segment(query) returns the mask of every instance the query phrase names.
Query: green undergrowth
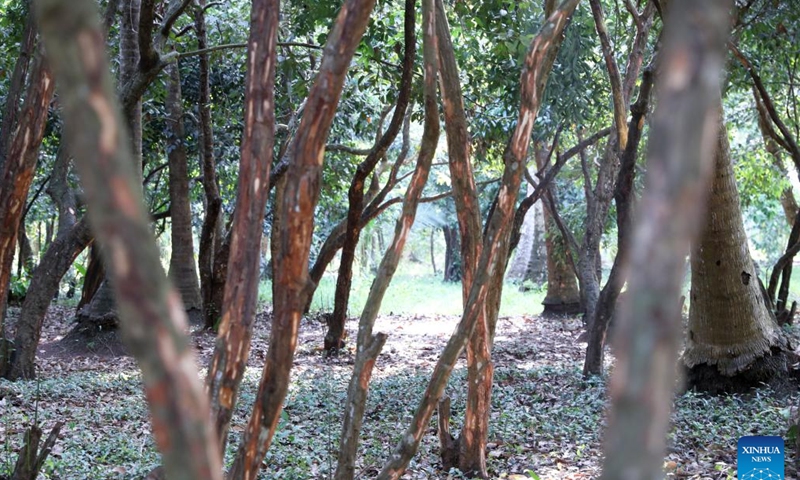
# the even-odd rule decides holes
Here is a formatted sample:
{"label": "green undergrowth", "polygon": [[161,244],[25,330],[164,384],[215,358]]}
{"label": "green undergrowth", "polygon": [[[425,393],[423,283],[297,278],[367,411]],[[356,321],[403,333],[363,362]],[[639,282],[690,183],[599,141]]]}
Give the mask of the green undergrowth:
{"label": "green undergrowth", "polygon": [[[144,402],[140,377],[137,373],[104,374],[93,372],[34,382],[0,383],[0,445],[0,476],[9,474],[25,426],[36,416],[46,429],[59,419],[67,423],[40,479],[139,479],[158,463]],[[571,478],[570,472],[590,473],[591,479],[599,470],[606,403],[604,381],[583,381],[577,365],[559,364],[531,367],[531,362],[506,363],[496,367],[490,431],[489,469],[494,478],[504,478],[507,474],[536,475],[543,479]],[[787,405],[797,405],[797,396],[779,399],[766,390],[743,395],[712,397],[688,393],[676,398],[668,462],[674,461],[674,474],[682,478],[722,478],[735,474],[735,443],[741,435],[785,435]],[[342,411],[351,366],[346,358],[330,361],[317,358],[311,368],[296,369],[280,425],[259,479],[291,479],[330,478],[335,467]],[[405,429],[427,382],[430,369],[392,364],[377,368],[371,385],[357,467],[358,478],[373,478]],[[456,472],[440,471],[434,417],[405,478],[423,479],[463,478]],[[226,460],[230,464],[254,399],[260,372],[250,367],[246,374],[242,394],[234,419]],[[457,433],[464,408],[465,369],[457,367],[446,391],[453,401],[453,431]],[[515,345],[500,342],[496,350],[512,352]]]}
{"label": "green undergrowth", "polygon": [[[441,277],[421,276],[410,274],[397,274],[391,283],[382,303],[381,312],[388,314],[435,315],[457,315],[462,313],[462,299],[461,284],[442,281]],[[508,282],[504,285],[500,312],[500,316],[521,315],[537,315],[541,313],[545,291],[535,286],[525,286],[531,288],[526,291],[521,291],[518,284]],[[336,277],[327,274],[321,281],[312,302],[311,311],[333,311]],[[354,276],[351,294],[350,316],[358,317],[366,302],[373,277]],[[265,303],[270,303],[272,298],[271,281],[264,281],[259,288],[259,301]]]}

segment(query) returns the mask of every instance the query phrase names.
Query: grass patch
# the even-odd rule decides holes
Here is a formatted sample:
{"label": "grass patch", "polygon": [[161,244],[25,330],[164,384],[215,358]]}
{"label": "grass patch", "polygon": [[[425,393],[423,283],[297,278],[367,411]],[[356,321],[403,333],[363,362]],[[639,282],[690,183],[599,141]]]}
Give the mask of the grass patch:
{"label": "grass patch", "polygon": [[[382,302],[381,313],[388,314],[433,315],[459,315],[463,312],[461,283],[443,282],[440,277],[430,275],[422,276],[405,273],[395,276]],[[533,289],[522,293],[517,284],[505,283],[501,303],[500,316],[527,315],[539,315],[541,311],[545,292],[540,289]],[[321,281],[315,293],[311,307],[312,311],[333,311],[336,279],[335,275],[326,275]],[[349,315],[353,317],[358,316],[366,303],[373,277],[354,276],[351,294]],[[258,300],[262,303],[271,303],[272,295],[272,288],[270,280],[260,283]]]}

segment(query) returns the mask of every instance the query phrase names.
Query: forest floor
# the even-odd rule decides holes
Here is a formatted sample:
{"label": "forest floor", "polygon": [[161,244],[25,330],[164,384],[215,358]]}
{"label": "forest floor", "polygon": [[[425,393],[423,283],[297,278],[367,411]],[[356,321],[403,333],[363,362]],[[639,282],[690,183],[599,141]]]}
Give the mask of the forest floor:
{"label": "forest floor", "polygon": [[[59,419],[66,423],[40,479],[139,479],[157,464],[139,373],[132,358],[120,354],[114,343],[88,345],[95,353],[64,345],[63,337],[70,328],[71,308],[54,306],[47,316],[38,363],[39,381],[0,384],[0,477],[11,471],[25,426],[36,419],[46,430]],[[605,381],[585,381],[580,377],[585,344],[575,341],[582,330],[579,319],[547,319],[534,316],[514,315],[500,317],[494,353],[495,371],[488,463],[492,478],[593,479],[600,473],[605,410],[607,406]],[[352,349],[331,360],[319,352],[325,326],[313,315],[302,322],[290,392],[276,437],[259,479],[329,479],[335,466],[342,408],[353,361]],[[764,389],[745,394],[713,397],[687,392],[676,397],[665,470],[667,478],[694,479],[730,479],[736,476],[736,441],[742,435],[786,435],[789,407],[800,404],[797,392],[776,392]],[[381,315],[375,330],[389,333],[389,339],[375,367],[357,467],[358,478],[373,478],[408,424],[437,357],[459,318],[451,315]],[[268,344],[268,311],[258,316],[251,357],[233,424],[228,458],[230,462],[253,402]],[[434,420],[404,479],[462,479],[458,473],[441,471]],[[465,402],[465,370],[462,358],[446,391],[453,401],[453,420],[459,423]],[[204,332],[191,333],[204,372],[213,350],[214,337]],[[786,478],[797,478],[794,453],[787,440]],[[355,333],[354,319],[347,326]]]}

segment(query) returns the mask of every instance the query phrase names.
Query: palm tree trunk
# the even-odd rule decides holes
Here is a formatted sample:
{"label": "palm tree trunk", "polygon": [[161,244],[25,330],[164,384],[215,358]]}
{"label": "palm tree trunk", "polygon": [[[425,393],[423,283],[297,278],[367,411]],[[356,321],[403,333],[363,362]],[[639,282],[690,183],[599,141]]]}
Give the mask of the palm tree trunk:
{"label": "palm tree trunk", "polygon": [[723,124],[720,129],[713,184],[708,203],[709,214],[691,258],[691,302],[687,343],[683,361],[688,370],[689,386],[712,391],[736,389],[766,380],[786,366],[780,351],[786,342],[765,301],[748,247],[732,165],[727,131]]}

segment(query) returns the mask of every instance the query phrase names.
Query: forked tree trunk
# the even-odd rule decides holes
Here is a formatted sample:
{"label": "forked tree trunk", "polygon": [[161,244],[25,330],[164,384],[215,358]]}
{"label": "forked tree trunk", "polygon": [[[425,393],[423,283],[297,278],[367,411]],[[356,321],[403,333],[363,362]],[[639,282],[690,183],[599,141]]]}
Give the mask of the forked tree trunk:
{"label": "forked tree trunk", "polygon": [[639,204],[631,258],[630,301],[621,312],[617,336],[616,363],[609,390],[612,401],[605,438],[606,450],[601,479],[662,479],[674,387],[680,322],[678,297],[684,272],[685,257],[703,216],[709,174],[713,167],[713,153],[717,135],[717,105],[724,48],[730,26],[729,12],[733,2],[726,0],[698,2],[691,0],[672,0],[665,19],[665,46],[659,72],[658,105],[652,119],[648,166],[643,197]]}
{"label": "forked tree trunk", "polygon": [[608,328],[618,304],[617,300],[625,281],[630,248],[634,195],[634,185],[636,160],[649,103],[649,99],[653,84],[653,66],[645,71],[636,103],[631,108],[632,115],[628,128],[628,142],[622,154],[614,195],[617,212],[617,241],[618,251],[606,284],[600,294],[594,319],[590,322],[588,342],[583,372],[583,376],[602,375],[604,368],[604,353]]}
{"label": "forked tree trunk", "polygon": [[[396,222],[394,238],[382,259],[360,318],[355,363],[349,384],[335,475],[335,480],[353,480],[358,443],[373,368],[387,337],[381,333],[373,335],[373,327],[380,310],[380,306],[402,256],[406,240],[413,224],[421,195],[427,181],[440,133],[436,84],[438,65],[435,22],[434,0],[422,0],[423,61],[424,81],[424,130],[415,170],[405,194],[401,215]],[[406,0],[406,42],[416,43],[414,33],[415,0]],[[416,50],[416,45],[406,44],[407,52]]]}
{"label": "forked tree trunk", "polygon": [[143,207],[141,187],[129,147],[130,143],[113,86],[105,51],[105,39],[100,27],[96,3],[90,0],[39,0],[37,4],[41,31],[59,84],[60,97],[64,112],[66,137],[75,158],[86,194],[93,229],[104,246],[103,255],[114,282],[127,345],[141,366],[146,396],[150,405],[155,440],[161,451],[168,476],[174,480],[217,480],[221,478],[221,467],[211,426],[207,399],[197,375],[192,345],[185,334],[186,320],[179,297],[171,287],[160,265],[158,248],[150,230],[148,216]]}
{"label": "forked tree trunk", "polygon": [[178,62],[166,67],[169,74],[166,103],[167,115],[167,148],[169,168],[169,187],[171,222],[171,238],[172,250],[169,267],[169,275],[180,294],[191,323],[201,323],[202,309],[197,268],[194,255],[187,154],[186,154],[180,72]]}
{"label": "forked tree trunk", "polygon": [[[379,480],[399,479],[417,450],[423,435],[427,430],[430,418],[442,395],[444,388],[459,355],[473,337],[483,344],[475,352],[484,353],[483,345],[489,345],[492,320],[482,314],[487,310],[486,303],[493,305],[495,296],[500,294],[495,287],[498,275],[500,288],[508,257],[509,239],[514,221],[516,199],[521,183],[531,134],[543,96],[549,74],[561,43],[563,33],[579,0],[565,0],[546,21],[538,34],[533,40],[524,61],[521,76],[521,104],[517,123],[503,156],[505,166],[496,208],[489,220],[472,282],[462,318],[439,358],[423,397],[407,430],[402,436],[390,458],[385,464],[378,476]],[[478,369],[479,392],[491,389],[491,365]],[[486,439],[479,434],[481,426],[469,425],[469,435],[473,435],[474,445],[478,446]],[[467,416],[468,421],[482,418],[489,413],[478,403],[473,417]],[[480,320],[484,334],[472,336]],[[473,466],[482,459],[469,459]],[[553,178],[541,181],[544,186]],[[485,398],[479,394],[474,398]]]}
{"label": "forked tree trunk", "polygon": [[275,114],[274,109],[274,92],[277,36],[280,0],[255,0],[251,8],[245,99],[244,133],[242,140],[236,209],[233,220],[228,273],[224,289],[223,312],[213,356],[207,377],[207,382],[220,452],[220,457],[224,458],[229,426],[249,355],[253,324],[255,318],[260,277],[261,246],[264,223],[264,212],[268,198],[270,170],[273,155]]}
{"label": "forked tree trunk", "polygon": [[283,196],[280,215],[283,228],[275,248],[279,252],[274,258],[273,305],[273,318],[269,348],[253,410],[228,477],[233,480],[254,480],[274,435],[288,388],[299,324],[307,299],[312,289],[309,284],[308,262],[313,230],[314,212],[319,196],[325,145],[341,93],[348,67],[368,23],[375,0],[346,0],[334,24],[327,40],[317,79],[309,94],[303,116],[294,140],[293,160],[287,170],[285,191],[292,194]]}
{"label": "forked tree trunk", "polygon": [[54,82],[50,70],[40,53],[34,59],[23,105],[9,146],[7,159],[0,174],[0,338],[3,342],[0,351],[0,375],[5,376],[11,354],[6,348],[5,311],[18,234],[26,203],[29,188],[33,180],[50,104],[54,90]]}
{"label": "forked tree trunk", "polygon": [[709,213],[697,243],[693,249],[688,336],[683,361],[688,370],[687,380],[690,387],[712,391],[746,388],[767,380],[787,367],[782,351],[787,342],[765,301],[750,253],[744,228],[726,128],[721,123],[715,159],[715,170],[708,205]]}
{"label": "forked tree trunk", "polygon": [[334,310],[328,322],[328,329],[324,341],[324,349],[328,352],[336,352],[344,346],[345,326],[352,282],[353,265],[361,231],[360,220],[365,201],[365,186],[368,178],[400,132],[410,100],[413,75],[413,64],[416,52],[414,25],[413,0],[406,0],[405,14],[404,55],[402,61],[402,71],[395,108],[389,125],[376,144],[370,151],[366,159],[358,165],[348,191],[348,203],[347,224],[334,297]]}

